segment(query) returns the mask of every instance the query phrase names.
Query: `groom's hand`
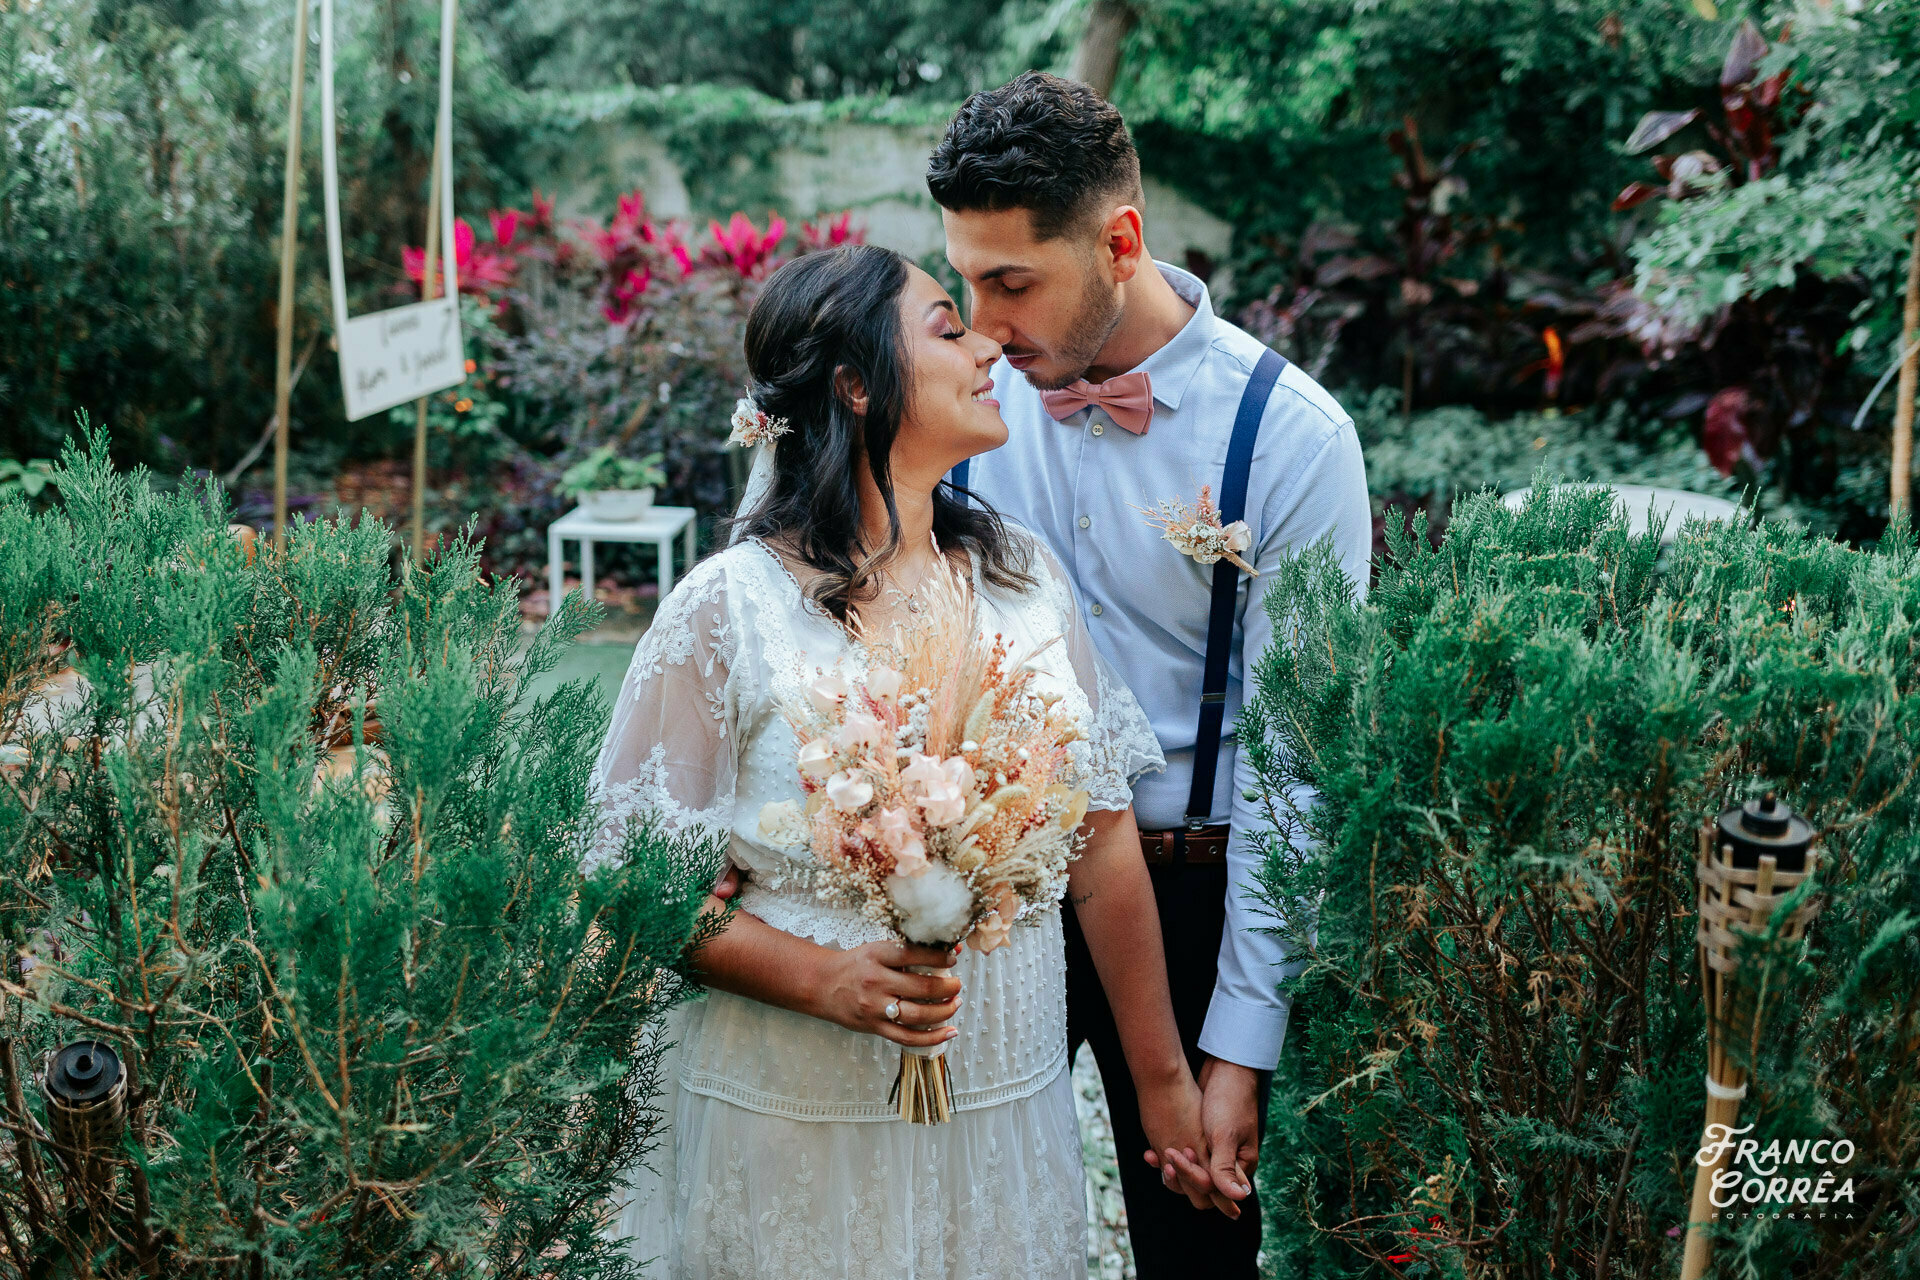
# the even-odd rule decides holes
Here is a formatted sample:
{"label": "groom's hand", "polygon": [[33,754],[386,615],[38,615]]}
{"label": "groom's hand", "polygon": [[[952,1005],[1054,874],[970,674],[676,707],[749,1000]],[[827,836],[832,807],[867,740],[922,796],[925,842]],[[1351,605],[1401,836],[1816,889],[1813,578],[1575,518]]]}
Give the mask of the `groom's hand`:
{"label": "groom's hand", "polygon": [[[1252,1192],[1251,1178],[1259,1159],[1258,1075],[1253,1069],[1208,1056],[1198,1077],[1203,1096],[1203,1123],[1209,1146],[1211,1180],[1216,1190],[1236,1202],[1243,1200]],[[1237,1202],[1230,1217],[1239,1216]]]}

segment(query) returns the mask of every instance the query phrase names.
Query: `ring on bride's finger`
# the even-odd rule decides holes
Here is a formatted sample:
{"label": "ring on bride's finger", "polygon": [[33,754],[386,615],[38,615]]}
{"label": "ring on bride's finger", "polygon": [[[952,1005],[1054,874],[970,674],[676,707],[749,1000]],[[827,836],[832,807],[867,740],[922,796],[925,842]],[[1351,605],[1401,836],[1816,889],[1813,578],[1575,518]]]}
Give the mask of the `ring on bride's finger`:
{"label": "ring on bride's finger", "polygon": [[901,1014],[901,1007],[898,1001],[891,1001],[885,1007],[884,1012],[886,1017],[891,1021],[898,1022]]}

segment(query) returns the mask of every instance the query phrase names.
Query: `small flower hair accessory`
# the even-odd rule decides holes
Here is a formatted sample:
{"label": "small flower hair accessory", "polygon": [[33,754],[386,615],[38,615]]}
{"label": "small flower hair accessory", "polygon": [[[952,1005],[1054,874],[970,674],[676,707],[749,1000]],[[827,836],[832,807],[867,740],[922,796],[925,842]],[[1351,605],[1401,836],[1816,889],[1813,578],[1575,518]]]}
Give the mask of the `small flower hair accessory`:
{"label": "small flower hair accessory", "polygon": [[1159,501],[1157,512],[1137,506],[1151,526],[1162,530],[1164,539],[1200,564],[1211,565],[1224,558],[1255,578],[1259,572],[1238,554],[1252,546],[1250,526],[1239,520],[1223,526],[1218,508],[1213,503],[1209,487],[1202,487],[1197,503],[1191,505],[1181,498]]}
{"label": "small flower hair accessory", "polygon": [[772,417],[759,408],[749,396],[738,399],[731,419],[732,429],[729,438],[729,444],[751,447],[760,443],[773,441],[788,433],[790,425],[787,419]]}

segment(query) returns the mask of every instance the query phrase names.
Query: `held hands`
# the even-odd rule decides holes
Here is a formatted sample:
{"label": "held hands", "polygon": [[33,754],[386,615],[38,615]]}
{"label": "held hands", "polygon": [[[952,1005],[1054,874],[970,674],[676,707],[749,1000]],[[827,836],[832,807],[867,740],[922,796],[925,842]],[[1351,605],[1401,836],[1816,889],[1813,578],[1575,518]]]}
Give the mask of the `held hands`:
{"label": "held hands", "polygon": [[1240,1213],[1239,1202],[1252,1193],[1251,1170],[1257,1167],[1259,1144],[1257,1099],[1259,1075],[1250,1068],[1210,1057],[1204,1062],[1199,1081],[1203,1095],[1202,1116],[1207,1155],[1204,1167],[1194,1150],[1165,1149],[1164,1160],[1148,1152],[1148,1162],[1163,1169],[1163,1180],[1170,1168],[1178,1174],[1178,1188],[1194,1199],[1190,1187],[1202,1184],[1210,1190],[1207,1199],[1230,1218],[1237,1219]]}
{"label": "held hands", "polygon": [[1176,1073],[1163,1084],[1138,1090],[1142,1126],[1153,1148],[1144,1153],[1145,1162],[1162,1172],[1162,1181],[1169,1190],[1186,1196],[1197,1210],[1213,1205],[1238,1211],[1214,1191],[1206,1167],[1208,1149],[1204,1125],[1204,1097],[1183,1060]]}

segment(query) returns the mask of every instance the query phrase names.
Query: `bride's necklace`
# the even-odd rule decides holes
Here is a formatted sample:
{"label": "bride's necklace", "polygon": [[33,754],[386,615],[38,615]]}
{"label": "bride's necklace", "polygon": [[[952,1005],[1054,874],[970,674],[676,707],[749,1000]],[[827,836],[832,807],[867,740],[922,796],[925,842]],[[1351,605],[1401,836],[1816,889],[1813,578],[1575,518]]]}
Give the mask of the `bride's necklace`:
{"label": "bride's necklace", "polygon": [[888,584],[883,586],[882,596],[890,603],[897,602],[903,604],[907,611],[916,615],[921,612],[922,606],[917,594],[919,588],[922,583],[916,583],[913,589],[907,590]]}
{"label": "bride's necklace", "polygon": [[931,574],[938,571],[937,565],[923,572],[910,590],[892,584],[890,575],[882,575],[882,598],[890,603],[897,602],[905,607],[908,612],[917,615],[922,611],[922,603],[918,595],[919,590],[926,584]]}

